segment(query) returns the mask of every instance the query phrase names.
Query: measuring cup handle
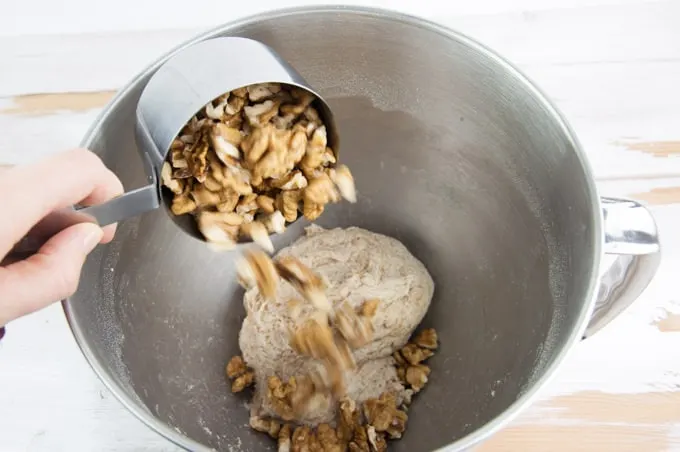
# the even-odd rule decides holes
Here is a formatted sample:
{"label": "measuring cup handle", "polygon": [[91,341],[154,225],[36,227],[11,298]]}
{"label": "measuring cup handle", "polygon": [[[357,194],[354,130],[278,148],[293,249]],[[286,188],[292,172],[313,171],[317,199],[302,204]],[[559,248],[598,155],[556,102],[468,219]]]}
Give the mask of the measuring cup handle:
{"label": "measuring cup handle", "polygon": [[82,208],[74,211],[81,215],[86,215],[90,217],[98,224],[103,227],[107,225],[116,223],[123,220],[137,216],[159,207],[160,203],[158,192],[155,184],[151,184],[129,192],[125,193],[102,204]]}
{"label": "measuring cup handle", "polygon": [[0,265],[5,265],[25,258],[36,253],[47,240],[59,232],[73,225],[85,222],[91,222],[103,226],[110,225],[158,208],[160,204],[158,189],[155,183],[131,191],[98,205],[81,208],[65,208],[51,214],[28,233],[23,239],[18,242],[10,252],[2,261]]}
{"label": "measuring cup handle", "polygon": [[593,335],[631,305],[643,292],[655,275],[661,260],[661,250],[656,222],[650,211],[636,201],[617,198],[601,198],[603,214],[605,238],[604,242],[605,264],[609,265],[600,276],[600,285],[595,308],[583,338]]}

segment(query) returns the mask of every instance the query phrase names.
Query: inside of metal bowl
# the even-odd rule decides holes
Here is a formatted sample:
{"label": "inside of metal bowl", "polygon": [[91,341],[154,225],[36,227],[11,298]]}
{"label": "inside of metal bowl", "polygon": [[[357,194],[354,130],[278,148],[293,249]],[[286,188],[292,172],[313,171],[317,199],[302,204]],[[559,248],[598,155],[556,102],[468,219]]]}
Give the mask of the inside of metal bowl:
{"label": "inside of metal bowl", "polygon": [[[358,226],[400,239],[427,267],[436,284],[432,307],[421,325],[438,329],[441,349],[432,360],[430,382],[412,405],[405,437],[389,444],[392,451],[432,450],[455,442],[460,448],[490,432],[552,367],[579,331],[594,274],[598,244],[592,186],[570,134],[534,89],[504,63],[466,39],[422,22],[388,14],[342,9],[319,9],[266,15],[226,27],[217,34],[248,36],[270,45],[290,62],[331,105],[342,141],[341,160],[352,168],[360,197],[356,204],[342,203],[329,208],[317,223],[326,227]],[[274,441],[248,428],[247,396],[231,394],[224,373],[225,362],[239,352],[237,338],[243,316],[242,291],[235,282],[234,261],[238,253],[215,253],[184,233],[161,210],[121,223],[113,243],[98,248],[86,261],[79,291],[65,305],[76,336],[93,366],[118,397],[153,428],[193,451],[204,446],[221,450],[274,450]],[[145,177],[134,147],[134,109],[147,78],[140,78],[111,107],[86,142],[123,181],[128,190],[144,184]],[[273,240],[278,250],[301,235],[306,222],[299,221]]]}

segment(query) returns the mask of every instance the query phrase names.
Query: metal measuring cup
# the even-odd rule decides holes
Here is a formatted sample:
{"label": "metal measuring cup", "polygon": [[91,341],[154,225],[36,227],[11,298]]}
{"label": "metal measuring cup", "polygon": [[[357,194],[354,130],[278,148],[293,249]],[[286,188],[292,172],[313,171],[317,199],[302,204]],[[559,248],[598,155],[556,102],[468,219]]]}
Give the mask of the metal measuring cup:
{"label": "metal measuring cup", "polygon": [[178,50],[169,57],[150,78],[139,99],[136,111],[136,136],[137,146],[147,178],[148,185],[125,193],[103,204],[82,208],[70,208],[58,213],[58,221],[51,221],[49,227],[41,228],[40,235],[28,237],[21,241],[10,254],[32,254],[50,237],[69,226],[86,221],[94,222],[102,226],[113,224],[158,208],[163,205],[174,222],[187,233],[204,241],[191,215],[176,216],[169,211],[172,200],[167,191],[161,189],[160,173],[172,143],[186,123],[210,102],[229,91],[255,84],[272,82],[291,85],[307,90],[316,97],[315,106],[326,126],[328,143],[337,155],[339,141],[336,126],[329,106],[308,84],[298,72],[269,47],[255,40],[238,37],[221,37],[206,40]]}

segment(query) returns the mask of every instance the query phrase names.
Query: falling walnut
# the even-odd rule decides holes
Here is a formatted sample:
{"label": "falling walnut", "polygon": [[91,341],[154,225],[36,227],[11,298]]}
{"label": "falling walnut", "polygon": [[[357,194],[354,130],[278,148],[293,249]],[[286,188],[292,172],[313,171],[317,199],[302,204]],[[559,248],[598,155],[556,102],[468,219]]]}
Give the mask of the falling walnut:
{"label": "falling walnut", "polygon": [[206,240],[223,248],[231,248],[242,239],[251,240],[273,253],[273,245],[268,235],[283,232],[287,224],[295,221],[300,213],[311,222],[323,214],[326,204],[339,202],[342,198],[356,203],[356,191],[353,178],[347,166],[337,164],[337,152],[329,146],[327,126],[315,106],[315,95],[299,87],[273,83],[263,83],[233,90],[213,100],[188,122],[173,142],[161,172],[161,182],[172,194],[171,212],[175,215],[194,215],[198,229]]}

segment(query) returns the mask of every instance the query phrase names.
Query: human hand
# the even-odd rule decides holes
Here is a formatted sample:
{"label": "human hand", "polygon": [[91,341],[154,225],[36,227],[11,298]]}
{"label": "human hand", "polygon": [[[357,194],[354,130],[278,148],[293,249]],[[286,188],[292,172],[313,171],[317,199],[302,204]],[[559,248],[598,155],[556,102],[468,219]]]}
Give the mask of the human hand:
{"label": "human hand", "polygon": [[[3,207],[3,213],[0,219],[0,263],[6,257],[15,245],[30,231],[49,219],[53,212],[76,204],[89,205],[100,204],[124,192],[122,184],[93,152],[83,149],[76,149],[53,155],[34,164],[12,167],[0,170],[0,203]],[[0,266],[0,327],[12,320],[45,307],[52,302],[63,299],[73,294],[77,288],[83,263],[86,257],[98,243],[107,243],[111,241],[115,232],[115,224],[101,228],[93,223],[79,223],[63,230],[49,239],[38,252],[23,260]]]}

